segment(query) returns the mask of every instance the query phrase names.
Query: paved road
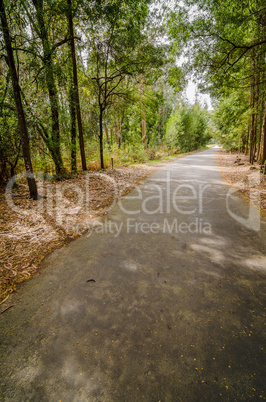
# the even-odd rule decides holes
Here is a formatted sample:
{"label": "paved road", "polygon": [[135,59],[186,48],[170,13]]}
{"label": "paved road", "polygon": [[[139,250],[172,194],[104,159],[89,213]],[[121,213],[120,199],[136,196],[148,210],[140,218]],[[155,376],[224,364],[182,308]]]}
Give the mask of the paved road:
{"label": "paved road", "polygon": [[[20,288],[18,293],[11,296],[11,303],[18,304],[0,317],[1,356],[0,361],[0,393],[3,401],[109,401],[165,401],[253,401],[265,399],[265,367],[263,358],[265,335],[263,323],[264,292],[266,259],[263,253],[265,245],[265,232],[260,224],[258,210],[250,210],[245,200],[234,194],[229,194],[230,189],[223,181],[215,164],[215,149],[177,160],[154,172],[139,189],[134,190],[117,205],[89,237],[85,235],[67,246],[54,252],[45,259],[41,272]],[[247,219],[249,211],[252,219]]]}

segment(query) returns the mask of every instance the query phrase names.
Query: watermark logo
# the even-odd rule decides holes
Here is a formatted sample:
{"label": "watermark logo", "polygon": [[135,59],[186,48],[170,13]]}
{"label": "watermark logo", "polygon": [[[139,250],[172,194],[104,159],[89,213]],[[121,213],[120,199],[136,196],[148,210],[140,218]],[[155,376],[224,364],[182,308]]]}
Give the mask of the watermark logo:
{"label": "watermark logo", "polygon": [[[82,184],[67,182],[53,182],[45,180],[45,175],[39,172],[36,176],[38,184],[39,198],[37,202],[32,204],[31,208],[27,208],[19,206],[14,201],[14,195],[13,190],[17,182],[22,179],[25,180],[33,175],[25,173],[14,176],[10,179],[6,187],[5,196],[9,208],[18,214],[24,215],[29,219],[34,220],[39,217],[44,216],[51,218],[53,222],[56,226],[63,227],[68,233],[71,232],[79,233],[87,229],[86,223],[81,220],[85,217],[89,218],[92,211],[91,206],[91,182],[92,175],[88,173],[84,176],[84,180],[82,180]],[[100,173],[93,173],[93,179],[103,182],[108,182],[109,190],[111,186],[112,198],[105,210],[106,213],[112,210],[117,201],[119,195],[116,181],[110,176]],[[66,195],[71,192],[72,200]]]}
{"label": "watermark logo", "polygon": [[[213,218],[208,209],[210,203],[216,203],[217,192],[215,189],[223,187],[224,201],[221,207],[234,220],[249,229],[255,231],[260,231],[260,192],[256,189],[260,181],[260,173],[256,172],[248,176],[248,186],[250,193],[250,197],[255,205],[250,204],[248,217],[244,218],[238,210],[239,197],[236,197],[236,190],[231,188],[226,192],[224,186],[219,182],[206,183],[180,180],[175,179],[170,171],[166,171],[165,175],[151,180],[142,185],[138,186],[126,197],[122,197],[118,185],[114,179],[107,174],[99,173],[87,173],[82,181],[64,182],[50,182],[46,180],[43,174],[38,174],[37,178],[41,196],[39,200],[29,209],[19,207],[13,200],[13,189],[16,181],[27,178],[27,174],[23,174],[13,177],[9,182],[6,188],[6,202],[15,213],[24,214],[33,220],[38,216],[51,218],[54,224],[63,228],[66,232],[79,234],[87,231],[89,236],[93,233],[104,234],[108,233],[116,237],[122,234],[149,234],[182,234],[187,233],[207,235],[212,235],[211,222]],[[98,183],[108,183],[108,190],[111,196],[104,210],[105,215],[116,207],[122,221],[92,219],[97,212],[92,203],[96,191],[91,182],[92,178]],[[245,184],[240,182],[238,188],[246,188]],[[67,196],[68,192],[72,192],[72,200]]]}
{"label": "watermark logo", "polygon": [[153,234],[157,235],[162,234],[183,234],[190,233],[194,234],[211,235],[212,231],[211,225],[202,218],[196,218],[190,222],[179,221],[177,218],[172,219],[164,218],[161,224],[160,222],[139,221],[135,218],[127,218],[125,221],[117,222],[106,219],[104,221],[96,220],[88,226],[88,232],[87,237],[90,237],[93,232],[97,234],[112,234],[115,238],[121,235],[122,231],[127,234]]}

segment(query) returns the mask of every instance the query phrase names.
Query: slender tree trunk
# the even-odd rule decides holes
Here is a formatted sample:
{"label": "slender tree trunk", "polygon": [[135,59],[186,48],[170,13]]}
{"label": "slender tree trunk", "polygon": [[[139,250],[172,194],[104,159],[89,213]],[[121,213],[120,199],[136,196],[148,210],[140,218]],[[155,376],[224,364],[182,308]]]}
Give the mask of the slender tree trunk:
{"label": "slender tree trunk", "polygon": [[[116,135],[115,134],[115,139],[118,144],[119,148],[120,148],[121,145],[120,140],[120,130],[118,118],[119,117],[115,116],[115,123],[116,127],[115,131]],[[118,141],[117,139],[118,137]]]}
{"label": "slender tree trunk", "polygon": [[103,149],[103,111],[101,105],[100,108],[99,120],[100,132],[99,138],[100,144],[100,153],[101,169],[104,169]]}
{"label": "slender tree trunk", "polygon": [[261,164],[264,164],[266,160],[266,101],[265,103],[265,107],[263,121],[261,133],[260,151],[260,153],[259,160]]}
{"label": "slender tree trunk", "polygon": [[113,144],[113,130],[112,126],[110,130],[111,138],[111,147]]}
{"label": "slender tree trunk", "polygon": [[70,94],[70,102],[69,100],[70,106],[71,128],[71,171],[76,173],[77,169],[77,160],[76,153],[77,155],[76,142],[76,115],[75,100],[72,82],[71,81]]}
{"label": "slender tree trunk", "polygon": [[15,63],[10,35],[6,15],[4,4],[3,0],[0,0],[0,16],[7,55],[10,72],[11,74],[13,90],[17,113],[23,153],[24,160],[27,176],[28,185],[29,187],[30,197],[37,201],[38,195],[36,182],[33,173],[30,151],[28,131],[23,107],[21,98],[20,89]]}
{"label": "slender tree trunk", "polygon": [[248,124],[246,137],[245,138],[245,155],[248,155],[249,148],[249,144],[250,128],[250,124]]}
{"label": "slender tree trunk", "polygon": [[163,103],[162,110],[162,139],[165,135],[165,110],[164,105]]}
{"label": "slender tree trunk", "polygon": [[249,160],[252,165],[255,159],[256,149],[257,124],[257,119],[258,97],[258,84],[257,82],[258,78],[258,74],[256,70],[256,58],[255,60],[256,54],[254,49],[253,52],[253,62],[252,67],[251,88],[251,101],[252,113],[251,118],[250,139],[250,156]]}
{"label": "slender tree trunk", "polygon": [[56,158],[55,165],[57,174],[61,174],[65,171],[63,163],[60,146],[60,138],[59,115],[59,111],[58,96],[56,84],[54,76],[54,69],[52,57],[52,54],[48,37],[47,29],[45,25],[44,19],[43,0],[33,0],[33,3],[36,10],[36,15],[41,36],[42,45],[43,49],[43,56],[45,67],[46,81],[47,89],[48,89],[50,105],[52,121],[52,136],[51,134],[52,144]]}
{"label": "slender tree trunk", "polygon": [[120,123],[119,130],[119,135],[120,133],[119,140],[119,148],[121,148],[122,144],[122,123]]}
{"label": "slender tree trunk", "polygon": [[[77,158],[76,139],[77,135],[76,134],[76,114],[75,95],[74,91],[75,93],[73,78],[73,72],[71,67],[69,70],[69,78],[70,82],[69,87],[69,99],[70,121],[71,143],[71,171],[76,173],[77,169]],[[72,53],[71,45],[69,44],[70,49],[70,53]]]}
{"label": "slender tree trunk", "polygon": [[120,146],[122,145],[123,141],[123,124],[125,116],[125,108],[123,111],[121,120],[120,125]]}
{"label": "slender tree trunk", "polygon": [[254,82],[252,77],[251,94],[251,101],[252,113],[250,117],[250,122],[249,141],[249,148],[250,146],[249,155],[249,161],[252,165],[253,164],[254,158],[254,146],[255,128],[255,124],[254,105]]}
{"label": "slender tree trunk", "polygon": [[110,143],[108,129],[107,125],[105,124],[104,128],[106,136],[106,139],[109,147],[110,149]]}
{"label": "slender tree trunk", "polygon": [[258,143],[258,123],[259,115],[258,111],[259,107],[259,98],[260,94],[259,91],[260,73],[258,67],[258,59],[255,51],[255,56],[256,58],[254,62],[255,78],[254,98],[254,113],[255,111],[254,120],[254,143],[253,160],[257,160],[256,158],[259,144]]}
{"label": "slender tree trunk", "polygon": [[[265,96],[263,91],[260,91],[261,95],[259,97],[258,102],[260,105],[258,114],[259,120],[259,128],[258,126],[259,134],[258,143],[257,160],[259,161],[260,159],[262,142],[263,142],[262,138],[263,128],[262,130],[264,120],[264,116],[265,110],[264,111],[265,100]],[[261,78],[261,82],[264,82],[265,76],[264,72],[263,71]],[[258,85],[260,85],[260,82],[258,82]]]}
{"label": "slender tree trunk", "polygon": [[142,140],[143,144],[146,144],[147,139],[146,128],[146,121],[145,106],[143,98],[143,83],[141,80],[140,89],[140,95],[141,107],[142,125]]}
{"label": "slender tree trunk", "polygon": [[84,143],[83,126],[82,124],[81,113],[79,96],[78,81],[77,73],[76,56],[75,45],[74,32],[72,12],[72,1],[68,0],[69,11],[68,15],[69,27],[70,39],[71,49],[72,61],[73,71],[74,91],[75,101],[77,113],[77,117],[79,134],[79,141],[81,157],[82,164],[82,168],[85,172],[87,170]]}

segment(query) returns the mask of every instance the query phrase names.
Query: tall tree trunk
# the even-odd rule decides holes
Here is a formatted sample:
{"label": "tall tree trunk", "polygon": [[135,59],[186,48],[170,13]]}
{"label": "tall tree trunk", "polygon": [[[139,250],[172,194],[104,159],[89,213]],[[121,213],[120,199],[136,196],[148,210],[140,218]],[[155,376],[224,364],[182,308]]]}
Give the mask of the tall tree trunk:
{"label": "tall tree trunk", "polygon": [[254,82],[252,77],[251,92],[251,106],[252,110],[250,118],[249,140],[249,148],[250,146],[249,153],[249,161],[252,165],[253,164],[254,158],[254,147],[255,129],[255,124],[254,105]]}
{"label": "tall tree trunk", "polygon": [[110,143],[109,134],[107,125],[105,124],[104,128],[106,136],[107,144],[108,142],[108,146],[110,149],[111,144]]}
{"label": "tall tree trunk", "polygon": [[46,26],[45,25],[44,19],[43,0],[33,0],[33,3],[36,10],[36,15],[40,32],[43,50],[43,58],[45,66],[46,83],[49,95],[50,107],[51,111],[52,123],[52,133],[51,137],[52,143],[56,157],[55,165],[57,174],[61,174],[65,171],[63,163],[60,146],[60,138],[59,115],[59,111],[58,96],[56,84],[54,76],[54,69],[51,49]]}
{"label": "tall tree trunk", "polygon": [[258,106],[257,116],[258,124],[258,134],[259,132],[258,138],[257,159],[259,162],[261,153],[262,135],[262,131],[264,116],[265,95],[262,85],[263,85],[265,77],[265,71],[262,71],[262,74],[261,71],[261,67],[260,67],[263,62],[262,60],[261,53],[259,53],[258,72],[258,78],[257,82],[258,88],[258,102],[257,100]]}
{"label": "tall tree trunk", "polygon": [[251,101],[252,113],[251,117],[250,138],[250,156],[249,160],[252,165],[255,159],[256,149],[256,147],[257,127],[258,99],[258,73],[256,67],[256,53],[254,49],[253,50],[252,67],[251,88]]}
{"label": "tall tree trunk", "polygon": [[265,103],[265,107],[263,121],[261,133],[260,151],[260,153],[259,160],[261,164],[264,164],[266,160],[266,101]]}
{"label": "tall tree trunk", "polygon": [[[77,156],[76,139],[77,135],[76,134],[76,114],[75,95],[74,91],[75,93],[73,78],[73,72],[72,68],[69,68],[69,78],[70,82],[69,87],[69,102],[70,118],[70,122],[71,144],[71,171],[76,173],[77,169]],[[70,53],[72,54],[72,51],[70,43],[69,45],[70,49]]]}
{"label": "tall tree trunk", "polygon": [[165,111],[164,104],[163,102],[162,111],[162,139],[165,135]]}
{"label": "tall tree trunk", "polygon": [[103,149],[103,110],[100,104],[99,124],[100,128],[99,142],[100,140],[100,153],[101,169],[104,169]]}
{"label": "tall tree trunk", "polygon": [[73,84],[72,79],[71,79],[69,99],[70,112],[71,128],[71,171],[76,173],[77,169],[77,160],[76,153],[77,155],[76,144],[76,115],[75,100]]}
{"label": "tall tree trunk", "polygon": [[255,78],[254,99],[254,110],[255,114],[254,121],[254,143],[253,160],[258,160],[256,159],[258,148],[258,130],[259,110],[259,100],[260,94],[259,92],[260,74],[258,66],[259,58],[258,60],[258,56],[255,51],[254,53],[256,58],[254,62]]}
{"label": "tall tree trunk", "polygon": [[142,127],[142,140],[143,144],[146,144],[147,139],[146,128],[146,121],[145,106],[143,98],[143,83],[141,80],[140,89],[140,93],[141,109]]}
{"label": "tall tree trunk", "polygon": [[120,123],[120,148],[123,142],[123,124],[125,116],[125,110],[124,108],[122,115]]}
{"label": "tall tree trunk", "polygon": [[68,0],[69,11],[68,16],[69,28],[70,38],[71,50],[72,60],[73,72],[74,90],[74,94],[77,113],[78,126],[79,134],[79,139],[81,158],[82,164],[82,168],[85,172],[87,170],[86,161],[85,151],[84,146],[84,139],[82,122],[81,115],[79,95],[78,82],[77,71],[76,58],[75,45],[74,32],[72,12],[72,1]]}
{"label": "tall tree trunk", "polygon": [[37,201],[38,195],[36,182],[33,173],[30,151],[28,131],[23,107],[21,98],[20,89],[15,63],[10,35],[6,15],[4,4],[3,0],[0,0],[0,16],[5,45],[7,54],[8,62],[12,80],[12,84],[18,119],[22,147],[25,166],[30,195],[30,197]]}
{"label": "tall tree trunk", "polygon": [[120,148],[120,137],[119,139],[120,134],[120,130],[118,118],[115,114],[115,140],[118,144]]}
{"label": "tall tree trunk", "polygon": [[113,130],[112,126],[110,130],[111,136],[111,147],[113,144]]}

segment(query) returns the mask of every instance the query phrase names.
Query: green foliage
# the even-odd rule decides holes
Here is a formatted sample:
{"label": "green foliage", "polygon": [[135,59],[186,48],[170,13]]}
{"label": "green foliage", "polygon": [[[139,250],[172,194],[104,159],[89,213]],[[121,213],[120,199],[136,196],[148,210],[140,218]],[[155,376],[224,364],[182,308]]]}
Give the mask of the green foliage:
{"label": "green foliage", "polygon": [[198,104],[193,105],[195,106],[190,107],[183,104],[176,109],[170,118],[167,123],[166,130],[166,144],[171,148],[177,147],[183,152],[188,152],[197,149],[202,146],[206,145],[210,138],[210,137],[207,131],[209,117],[207,111],[200,108]]}
{"label": "green foliage", "polygon": [[[187,9],[171,15],[169,26],[175,41],[171,43],[172,55],[166,33],[165,19],[169,11],[165,3],[152,3],[148,0],[111,1],[99,0],[92,2],[81,0],[57,0],[11,0],[6,2],[22,96],[27,122],[34,167],[38,170],[42,168],[47,172],[54,170],[54,165],[59,164],[58,155],[62,154],[62,164],[69,170],[71,166],[71,125],[69,101],[73,67],[69,49],[68,17],[71,5],[74,26],[80,102],[86,151],[89,168],[99,168],[99,156],[96,151],[101,136],[105,160],[108,165],[112,152],[121,163],[144,162],[165,154],[164,144],[174,148],[178,146],[185,150],[194,149],[205,142],[207,113],[186,107],[172,111],[185,84],[185,70],[176,66],[175,60],[192,37],[192,20]],[[0,104],[1,108],[0,125],[1,133],[0,150],[7,163],[15,161],[14,148],[20,159],[17,124],[13,97],[8,86],[8,66],[3,53],[0,62]],[[209,29],[203,19],[198,24],[197,30]],[[77,151],[77,162],[80,169],[80,152]],[[145,139],[142,129],[146,125]],[[58,112],[58,126],[56,112]]]}
{"label": "green foliage", "polygon": [[217,139],[227,148],[249,150],[251,164],[256,158],[263,161],[264,156],[259,153],[263,148],[266,156],[266,146],[261,146],[265,141],[262,129],[265,119],[264,115],[266,90],[265,84],[266,62],[265,58],[266,46],[266,34],[265,27],[266,9],[264,0],[253,1],[231,0],[220,1],[212,0],[185,0],[178,3],[175,8],[169,13],[168,26],[170,35],[172,39],[172,49],[173,55],[179,55],[181,50],[184,61],[183,69],[184,73],[192,72],[198,79],[201,88],[209,91],[220,104],[216,106],[213,122]]}
{"label": "green foliage", "polygon": [[245,99],[244,94],[237,91],[231,93],[229,97],[224,97],[217,105],[212,115],[212,119],[214,127],[214,136],[217,140],[225,149],[236,150],[240,148],[244,151],[245,141],[249,120],[249,102]]}

